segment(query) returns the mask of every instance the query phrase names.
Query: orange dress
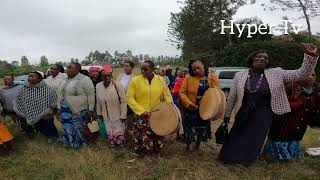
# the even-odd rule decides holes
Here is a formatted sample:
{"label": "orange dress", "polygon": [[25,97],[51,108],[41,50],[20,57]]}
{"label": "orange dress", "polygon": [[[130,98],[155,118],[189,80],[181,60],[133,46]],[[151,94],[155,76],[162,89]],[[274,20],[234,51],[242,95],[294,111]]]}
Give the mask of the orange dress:
{"label": "orange dress", "polygon": [[0,117],[0,145],[6,142],[10,141],[14,138],[9,132],[5,126],[2,122],[2,120]]}

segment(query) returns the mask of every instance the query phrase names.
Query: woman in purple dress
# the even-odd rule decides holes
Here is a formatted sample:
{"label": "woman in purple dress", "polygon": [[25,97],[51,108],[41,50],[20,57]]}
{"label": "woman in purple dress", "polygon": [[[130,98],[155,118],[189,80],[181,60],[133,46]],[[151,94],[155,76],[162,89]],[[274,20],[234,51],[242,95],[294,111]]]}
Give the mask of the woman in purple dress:
{"label": "woman in purple dress", "polygon": [[234,107],[236,111],[236,116],[234,124],[220,152],[218,159],[226,164],[241,164],[247,166],[251,165],[256,160],[260,153],[263,146],[274,115],[280,115],[290,112],[290,106],[286,96],[285,83],[294,82],[306,79],[310,73],[315,69],[318,57],[317,52],[317,48],[310,44],[304,44],[305,54],[302,66],[297,70],[284,70],[281,68],[270,68],[269,57],[268,53],[264,50],[260,50],[252,53],[248,58],[248,65],[249,69],[245,71],[239,72],[235,75],[228,100],[226,113],[225,116],[225,123],[229,122]]}

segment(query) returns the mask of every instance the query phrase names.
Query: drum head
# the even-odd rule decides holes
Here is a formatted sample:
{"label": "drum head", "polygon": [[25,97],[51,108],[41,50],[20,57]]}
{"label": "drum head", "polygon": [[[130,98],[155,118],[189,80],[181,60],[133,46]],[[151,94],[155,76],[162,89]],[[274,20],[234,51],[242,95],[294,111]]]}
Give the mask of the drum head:
{"label": "drum head", "polygon": [[165,136],[171,134],[176,131],[179,124],[179,116],[177,111],[173,104],[165,103],[166,102],[161,102],[161,103],[157,105],[153,108],[151,113],[149,123],[150,123],[150,127],[154,133],[161,136]]}
{"label": "drum head", "polygon": [[224,117],[224,116],[226,109],[226,98],[224,92],[219,89],[218,91],[220,95],[221,99],[220,106],[219,104],[218,111],[212,120],[214,121],[216,120],[223,119]]}
{"label": "drum head", "polygon": [[200,117],[204,120],[210,120],[215,116],[218,111],[220,105],[221,99],[221,97],[219,93],[219,89],[215,88],[209,88],[204,94],[200,102],[199,111]]}

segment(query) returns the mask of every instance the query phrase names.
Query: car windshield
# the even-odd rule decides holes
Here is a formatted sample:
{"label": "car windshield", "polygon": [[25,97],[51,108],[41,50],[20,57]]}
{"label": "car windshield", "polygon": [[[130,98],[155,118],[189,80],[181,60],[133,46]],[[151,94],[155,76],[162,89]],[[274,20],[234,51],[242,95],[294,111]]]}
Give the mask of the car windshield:
{"label": "car windshield", "polygon": [[15,78],[16,82],[18,80],[19,81],[28,79],[27,78],[27,76],[19,76]]}
{"label": "car windshield", "polygon": [[233,79],[235,75],[238,71],[222,71],[221,73],[220,71],[219,78],[220,79]]}

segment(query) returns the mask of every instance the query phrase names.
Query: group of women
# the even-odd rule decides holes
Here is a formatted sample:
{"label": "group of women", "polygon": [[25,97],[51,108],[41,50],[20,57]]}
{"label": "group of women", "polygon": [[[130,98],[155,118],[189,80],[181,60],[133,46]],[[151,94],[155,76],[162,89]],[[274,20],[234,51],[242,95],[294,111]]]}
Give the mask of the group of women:
{"label": "group of women", "polygon": [[[202,119],[199,113],[199,104],[205,92],[210,88],[219,88],[219,81],[216,75],[208,70],[204,63],[197,59],[189,61],[188,72],[182,69],[178,70],[174,78],[167,78],[156,69],[153,61],[144,61],[141,66],[141,75],[135,76],[131,73],[134,67],[133,62],[124,62],[124,72],[114,81],[112,68],[106,65],[101,68],[92,68],[90,72],[91,78],[81,74],[81,65],[77,63],[69,63],[65,75],[61,66],[55,64],[51,69],[51,76],[45,80],[40,72],[33,72],[29,74],[28,83],[22,87],[6,84],[6,89],[11,89],[9,93],[1,93],[0,100],[5,109],[5,113],[21,124],[21,128],[30,133],[40,132],[47,136],[49,144],[55,138],[69,144],[74,150],[82,145],[96,140],[98,134],[90,132],[86,124],[96,118],[102,119],[106,128],[107,140],[112,147],[124,147],[128,138],[127,130],[132,132],[133,147],[135,151],[146,154],[159,153],[164,146],[163,137],[154,133],[150,127],[149,120],[152,108],[161,102],[174,103],[183,113],[183,138],[186,144],[186,152],[191,151],[193,142],[195,151],[199,151],[201,143],[211,139],[211,122]],[[234,109],[236,114],[234,124],[225,140],[218,158],[222,162],[228,164],[235,164],[250,165],[261,155],[265,155],[280,159],[290,159],[301,155],[300,142],[315,113],[319,113],[320,103],[319,97],[320,91],[320,86],[315,85],[315,75],[314,70],[318,60],[317,48],[310,44],[304,44],[305,53],[302,66],[297,70],[284,70],[280,68],[271,68],[270,57],[266,51],[260,50],[248,55],[248,70],[236,73],[227,102],[227,107],[223,124],[228,124]],[[54,122],[54,114],[62,124],[62,138],[58,138],[58,132]],[[133,116],[128,115],[131,111]]]}

